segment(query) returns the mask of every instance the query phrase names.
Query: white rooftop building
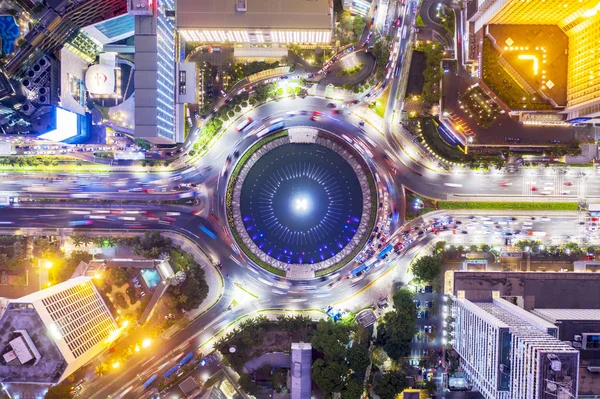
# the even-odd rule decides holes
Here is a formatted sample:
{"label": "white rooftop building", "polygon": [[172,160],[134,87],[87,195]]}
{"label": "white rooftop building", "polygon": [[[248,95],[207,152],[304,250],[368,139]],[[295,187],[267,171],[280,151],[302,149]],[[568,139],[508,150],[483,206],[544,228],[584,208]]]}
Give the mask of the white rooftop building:
{"label": "white rooftop building", "polygon": [[0,321],[0,344],[3,348],[0,359],[0,374],[6,382],[35,383],[58,383],[91,360],[107,347],[105,342],[118,327],[109,310],[89,277],[82,276],[15,300],[10,301]]}
{"label": "white rooftop building", "polygon": [[460,362],[470,382],[488,399],[523,399],[576,398],[578,390],[579,360],[579,351],[558,339],[558,328],[549,322],[516,306],[500,297],[498,292],[494,292],[490,301],[472,302],[466,299],[464,291],[458,291],[453,304],[452,314],[455,319],[455,334],[453,346],[461,358]]}

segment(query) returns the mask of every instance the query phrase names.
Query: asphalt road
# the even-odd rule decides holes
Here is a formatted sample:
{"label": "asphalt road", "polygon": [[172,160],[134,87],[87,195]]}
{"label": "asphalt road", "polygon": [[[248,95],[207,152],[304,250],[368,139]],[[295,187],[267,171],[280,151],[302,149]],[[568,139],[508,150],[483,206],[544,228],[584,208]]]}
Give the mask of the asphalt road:
{"label": "asphalt road", "polygon": [[[154,204],[106,208],[96,203],[67,206],[33,204],[0,209],[0,222],[7,233],[13,228],[60,229],[62,234],[71,234],[74,223],[91,223],[76,228],[120,234],[124,231],[171,230],[180,233],[205,250],[214,263],[221,262],[225,284],[224,295],[217,304],[174,336],[153,347],[153,354],[139,354],[116,372],[97,379],[84,388],[79,396],[89,398],[104,398],[127,391],[124,397],[136,397],[142,393],[141,385],[148,377],[173,363],[177,356],[199,348],[232,322],[262,309],[296,309],[323,308],[331,305],[341,310],[377,300],[381,282],[408,281],[407,270],[413,256],[425,250],[431,242],[441,238],[453,243],[467,245],[484,241],[493,245],[502,245],[506,237],[528,237],[524,223],[532,223],[531,230],[548,234],[538,237],[546,242],[580,241],[586,237],[577,213],[551,216],[553,222],[526,221],[527,215],[513,212],[518,221],[509,226],[506,214],[477,213],[490,219],[469,220],[467,213],[455,212],[462,227],[441,233],[418,236],[416,229],[408,234],[416,241],[404,251],[377,262],[368,272],[356,278],[351,275],[352,264],[329,276],[305,281],[288,280],[266,273],[239,255],[222,222],[225,218],[223,200],[228,174],[236,161],[232,154],[238,149],[241,153],[259,139],[235,130],[238,121],[233,121],[214,147],[197,163],[174,172],[138,173],[123,171],[111,173],[3,173],[0,182],[0,195],[24,198],[62,199],[66,198],[147,201],[162,201],[201,196],[205,201],[200,216],[184,211],[174,215]],[[360,126],[359,105],[337,103],[338,114],[326,106],[332,101],[324,98],[309,97],[272,101],[243,115],[264,124],[276,118],[283,118],[287,127],[310,126],[342,136],[364,156],[376,177],[379,191],[389,193],[390,207],[404,208],[403,186],[417,193],[438,199],[469,199],[478,198],[544,200],[582,200],[600,197],[599,174],[593,169],[531,169],[512,174],[501,172],[453,174],[431,170],[423,166],[409,147],[402,148],[391,132],[390,116],[383,126],[370,123]],[[402,24],[394,29],[391,23],[402,9],[388,11],[379,28],[397,34],[414,21],[414,1],[407,4]],[[391,85],[386,117],[392,115],[399,105],[395,100],[402,77],[396,78],[392,76],[384,83]],[[395,220],[389,242],[401,241],[401,220]],[[217,233],[219,239],[213,240],[199,230],[201,223]],[[404,52],[398,51],[393,63],[404,64]],[[408,45],[408,35],[396,44],[400,51]],[[420,226],[421,218],[406,227]],[[314,111],[320,112],[313,121],[309,118]],[[239,305],[231,308],[234,298]],[[201,350],[210,350],[207,344]],[[194,186],[181,188],[181,184]],[[297,113],[306,110],[308,115]]]}

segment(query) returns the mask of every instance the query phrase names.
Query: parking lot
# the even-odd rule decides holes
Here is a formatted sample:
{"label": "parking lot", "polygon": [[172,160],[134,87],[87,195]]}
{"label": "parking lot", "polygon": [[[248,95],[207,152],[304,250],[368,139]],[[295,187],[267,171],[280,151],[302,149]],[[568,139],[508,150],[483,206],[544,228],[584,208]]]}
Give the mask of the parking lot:
{"label": "parking lot", "polygon": [[443,295],[433,291],[433,287],[429,286],[419,288],[415,286],[415,320],[418,331],[411,343],[411,351],[410,364],[419,368],[419,374],[425,379],[434,379],[438,382],[441,382],[441,373],[436,373],[439,366],[443,365],[443,357],[444,355],[442,342],[443,334],[443,321],[441,315],[443,304]]}

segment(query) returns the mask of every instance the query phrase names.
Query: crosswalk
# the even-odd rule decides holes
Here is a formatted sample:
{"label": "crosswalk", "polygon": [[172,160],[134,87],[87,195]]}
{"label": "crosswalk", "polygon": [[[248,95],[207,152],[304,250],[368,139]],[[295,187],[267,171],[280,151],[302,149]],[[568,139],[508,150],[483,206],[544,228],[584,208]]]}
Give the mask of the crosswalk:
{"label": "crosswalk", "polygon": [[[547,176],[540,175],[524,174],[522,181],[522,195],[529,196],[577,196],[577,198],[581,199],[585,198],[585,186],[584,182],[578,180],[576,183],[572,183],[562,174],[551,175]],[[571,183],[570,186],[566,183]]]}

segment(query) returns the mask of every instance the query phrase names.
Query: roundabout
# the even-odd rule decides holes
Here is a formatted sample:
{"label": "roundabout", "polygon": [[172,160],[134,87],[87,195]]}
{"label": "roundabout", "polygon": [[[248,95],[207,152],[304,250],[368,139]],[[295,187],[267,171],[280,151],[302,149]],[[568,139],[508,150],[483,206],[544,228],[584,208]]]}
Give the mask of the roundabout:
{"label": "roundabout", "polygon": [[373,178],[366,163],[354,149],[332,134],[312,128],[300,127],[265,138],[254,144],[243,156],[235,167],[228,183],[226,206],[230,229],[237,243],[244,253],[257,264],[270,272],[291,278],[331,272],[352,260],[365,244],[374,223],[377,198]]}

